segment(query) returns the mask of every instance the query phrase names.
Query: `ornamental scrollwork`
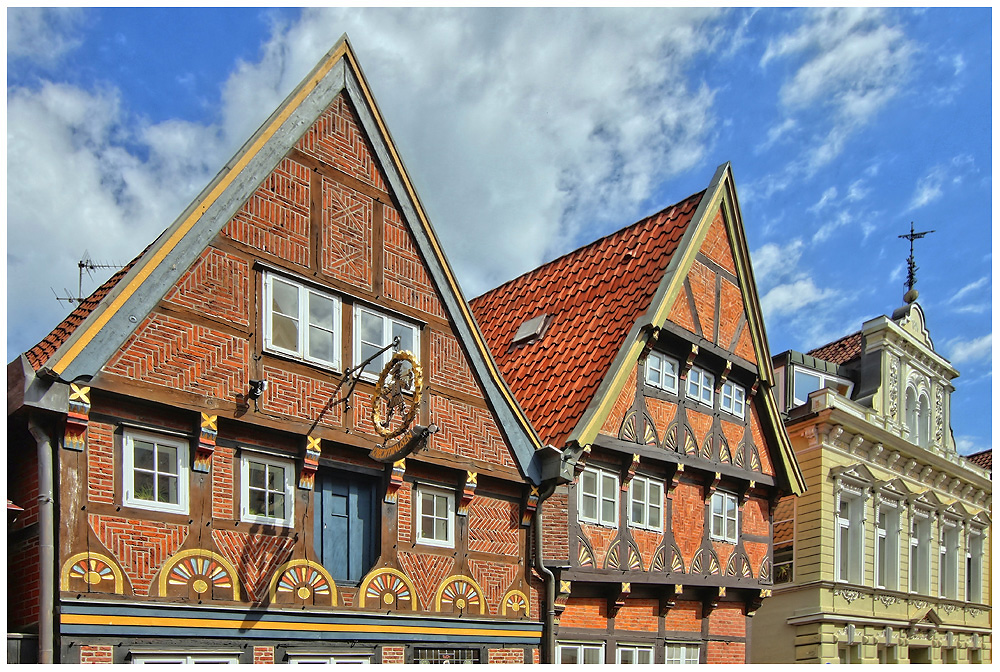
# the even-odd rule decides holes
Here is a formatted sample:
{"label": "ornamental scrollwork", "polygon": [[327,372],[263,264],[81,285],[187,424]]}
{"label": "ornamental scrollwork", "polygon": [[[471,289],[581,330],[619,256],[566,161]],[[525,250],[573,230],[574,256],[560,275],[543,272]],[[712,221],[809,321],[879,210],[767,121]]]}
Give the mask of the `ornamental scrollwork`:
{"label": "ornamental scrollwork", "polygon": [[897,596],[882,594],[877,596],[877,598],[885,607],[889,607],[899,602],[900,600]]}
{"label": "ornamental scrollwork", "polygon": [[889,416],[892,421],[896,421],[898,408],[898,380],[899,376],[898,367],[898,359],[894,357],[890,359],[889,386],[890,393],[889,406]]}
{"label": "ornamental scrollwork", "polygon": [[861,593],[859,591],[852,589],[836,589],[833,593],[834,596],[839,596],[844,598],[849,604],[861,597]]}

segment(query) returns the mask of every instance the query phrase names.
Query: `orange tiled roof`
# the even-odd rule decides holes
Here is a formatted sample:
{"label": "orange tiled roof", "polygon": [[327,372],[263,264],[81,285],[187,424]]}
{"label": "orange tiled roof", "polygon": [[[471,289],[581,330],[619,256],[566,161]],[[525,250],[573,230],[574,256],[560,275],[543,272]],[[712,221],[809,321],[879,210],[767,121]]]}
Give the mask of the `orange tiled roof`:
{"label": "orange tiled roof", "polygon": [[819,359],[840,365],[857,358],[861,355],[862,347],[862,333],[859,331],[833,342],[807,352],[806,354]]}
{"label": "orange tiled roof", "polygon": [[114,274],[88,297],[81,302],[69,315],[38,343],[25,353],[30,364],[35,371],[39,370],[48,360],[70,337],[82,323],[144,254],[145,250],[128,264]]}
{"label": "orange tiled roof", "polygon": [[[471,301],[471,307],[503,376],[543,441],[560,448],[582,417],[635,321],[646,312],[665,270],[705,192],[700,193],[514,279]],[[550,322],[540,339],[513,346],[513,337],[523,322],[542,314],[549,315]]]}
{"label": "orange tiled roof", "polygon": [[967,458],[975,464],[990,471],[992,470],[992,449],[983,451],[967,456]]}

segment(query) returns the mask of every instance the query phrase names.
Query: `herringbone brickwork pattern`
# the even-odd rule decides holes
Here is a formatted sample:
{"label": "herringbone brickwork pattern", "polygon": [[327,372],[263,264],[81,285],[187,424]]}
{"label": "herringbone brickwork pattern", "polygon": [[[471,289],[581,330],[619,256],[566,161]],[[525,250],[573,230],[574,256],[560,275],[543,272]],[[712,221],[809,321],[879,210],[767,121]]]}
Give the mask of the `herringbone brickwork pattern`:
{"label": "herringbone brickwork pattern", "polygon": [[632,369],[626,382],[605,421],[601,429],[601,433],[618,438],[622,422],[626,414],[633,404],[635,399],[636,383],[636,379],[638,364],[632,368]]}
{"label": "herringbone brickwork pattern", "polygon": [[[744,315],[744,308],[742,295],[737,286],[727,278],[721,278],[719,302],[720,306],[720,316],[719,333],[717,343],[721,348],[729,349],[731,345]],[[743,328],[747,329],[745,323]]]}
{"label": "herringbone brickwork pattern", "polygon": [[489,615],[495,616],[500,614],[502,598],[511,587],[518,572],[517,564],[500,563],[482,560],[474,560],[470,558],[468,562],[472,576],[485,592],[485,597]]}
{"label": "herringbone brickwork pattern", "polygon": [[712,341],[714,333],[716,296],[715,287],[715,274],[704,264],[696,259],[692,264],[687,276],[701,330],[699,334]]}
{"label": "herringbone brickwork pattern", "polygon": [[284,159],[225,226],[221,232],[233,240],[300,266],[307,267],[309,263],[309,190],[310,169],[288,159]]}
{"label": "herringbone brickwork pattern", "polygon": [[695,443],[699,448],[703,445],[709,433],[712,429],[713,419],[711,415],[688,409],[687,414],[688,424],[693,432]]}
{"label": "herringbone brickwork pattern", "polygon": [[670,322],[682,327],[692,333],[697,333],[696,328],[690,306],[687,290],[682,287],[679,292],[671,309],[668,318]]}
{"label": "herringbone brickwork pattern", "polygon": [[767,475],[774,476],[775,472],[771,457],[767,448],[768,444],[764,437],[763,428],[760,419],[756,413],[752,413],[750,419],[750,426],[752,433],[754,443],[758,450],[762,472]]}
{"label": "herringbone brickwork pattern", "polygon": [[287,561],[294,545],[294,538],[260,534],[253,534],[223,530],[213,530],[212,537],[223,556],[236,567],[241,582],[250,600],[257,603],[266,597],[271,575],[277,567]]}
{"label": "herringbone brickwork pattern", "polygon": [[[323,412],[336,389],[336,381],[331,377],[315,378],[299,374],[289,370],[272,366],[264,366],[264,374],[269,383],[268,391],[260,399],[261,408],[268,412],[279,414],[312,423],[317,420],[322,412],[321,424],[329,426],[338,426],[342,424],[341,412],[342,406],[337,404]],[[356,402],[360,405],[361,401],[358,397]]]}
{"label": "herringbone brickwork pattern", "polygon": [[690,568],[691,563],[701,543],[704,531],[705,501],[703,497],[701,486],[680,482],[671,495],[672,503],[672,530],[674,538],[685,564],[685,568]]}
{"label": "herringbone brickwork pattern", "polygon": [[227,399],[244,392],[249,354],[249,343],[244,339],[161,314],[152,313],[136,333],[132,335],[106,367],[109,372],[147,383],[203,395]]}
{"label": "herringbone brickwork pattern", "polygon": [[741,517],[741,531],[743,534],[760,535],[766,535],[770,534],[769,514],[768,515],[769,506],[768,502],[761,498],[754,496],[750,496],[742,508]]}
{"label": "herringbone brickwork pattern", "polygon": [[249,263],[245,260],[228,254],[215,248],[209,247],[167,295],[165,302],[229,323],[245,326],[249,326],[249,299],[251,295],[250,272]]}
{"label": "herringbone brickwork pattern", "polygon": [[113,664],[113,647],[110,645],[81,645],[80,650],[80,664]]}
{"label": "herringbone brickwork pattern", "polygon": [[720,209],[713,218],[701,247],[700,252],[713,261],[735,275],[736,269],[721,209]]}
{"label": "herringbone brickwork pattern", "polygon": [[372,286],[373,203],[371,198],[347,186],[324,178],[323,189],[321,268],[326,273],[352,285],[371,290]]}
{"label": "herringbone brickwork pattern", "polygon": [[744,328],[740,334],[740,338],[733,353],[748,361],[752,362],[756,361],[756,353],[753,344],[749,328]]}
{"label": "herringbone brickwork pattern", "polygon": [[[645,570],[650,571],[655,554],[657,549],[663,542],[664,537],[663,533],[650,530],[646,530],[634,528],[630,528],[630,532],[637,547]],[[665,501],[661,511],[666,512]]]}
{"label": "herringbone brickwork pattern", "polygon": [[608,553],[618,533],[617,528],[609,528],[583,523],[580,528],[594,552],[595,565],[600,568],[604,568]]}
{"label": "herringbone brickwork pattern", "polygon": [[502,555],[517,556],[519,552],[519,506],[515,503],[477,496],[471,502],[468,513],[469,527],[469,551]]}
{"label": "herringbone brickwork pattern", "polygon": [[346,173],[383,191],[388,191],[379,168],[368,143],[358,124],[356,113],[351,104],[341,93],[298,142],[296,148]]}
{"label": "herringbone brickwork pattern", "polygon": [[454,558],[439,555],[399,551],[397,557],[401,568],[414,584],[420,601],[420,607],[424,610],[431,610],[435,608],[434,599],[438,588],[444,579],[450,575],[455,565]]}
{"label": "herringbone brickwork pattern", "polygon": [[234,516],[234,504],[235,500],[234,481],[235,449],[227,446],[216,446],[212,458],[211,476],[212,480],[212,516],[217,519],[232,520]]}
{"label": "herringbone brickwork pattern", "polygon": [[439,297],[408,229],[403,223],[399,214],[394,208],[386,205],[383,210],[384,242],[384,290],[386,296],[415,309],[440,317],[444,317],[444,311]]}
{"label": "herringbone brickwork pattern", "polygon": [[[721,422],[722,432],[734,457],[738,448],[743,440],[745,431],[745,425],[729,422],[724,419]],[[750,412],[750,406],[748,403],[746,411]],[[744,466],[748,466],[746,461]]]}
{"label": "herringbone brickwork pattern", "polygon": [[514,461],[496,426],[495,421],[490,411],[436,395],[431,396],[431,416],[442,431],[432,436],[431,444],[434,449],[464,457],[504,466],[515,467]]}
{"label": "herringbone brickwork pattern", "polygon": [[452,334],[434,330],[431,333],[431,352],[430,383],[436,387],[444,387],[459,391],[469,395],[481,398],[482,392],[471,371],[465,354],[458,341]]}
{"label": "herringbone brickwork pattern", "polygon": [[646,397],[644,401],[650,418],[653,422],[657,435],[658,440],[662,443],[671,424],[675,419],[677,411],[677,405],[667,401],[650,397]]}
{"label": "herringbone brickwork pattern", "polygon": [[87,475],[88,501],[96,503],[114,504],[115,491],[114,484],[114,476],[115,454],[113,436],[114,427],[108,424],[91,421],[88,426],[87,437]]}
{"label": "herringbone brickwork pattern", "polygon": [[750,564],[751,572],[755,577],[759,575],[762,562],[768,552],[768,544],[759,542],[744,541],[743,546]]}
{"label": "herringbone brickwork pattern", "polygon": [[119,563],[129,578],[136,596],[148,595],[152,579],[166,560],[176,553],[188,534],[188,525],[178,525],[154,521],[104,516],[89,514],[89,523],[96,535]]}

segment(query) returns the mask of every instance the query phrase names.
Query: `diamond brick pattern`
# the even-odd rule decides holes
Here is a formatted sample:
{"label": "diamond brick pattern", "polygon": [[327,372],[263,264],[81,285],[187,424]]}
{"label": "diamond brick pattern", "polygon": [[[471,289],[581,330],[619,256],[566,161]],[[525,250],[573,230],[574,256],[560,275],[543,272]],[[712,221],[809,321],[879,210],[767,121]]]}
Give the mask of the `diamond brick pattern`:
{"label": "diamond brick pattern", "polygon": [[440,386],[450,388],[478,398],[482,398],[482,392],[470,369],[466,356],[457,339],[449,333],[433,330],[431,334],[431,352],[430,383],[436,387]]}
{"label": "diamond brick pattern", "polygon": [[105,423],[90,422],[88,427],[87,473],[88,500],[97,503],[113,504],[115,492],[114,487],[114,470],[115,460],[113,440],[114,427]]}
{"label": "diamond brick pattern", "polygon": [[296,144],[296,148],[328,164],[357,179],[367,183],[383,191],[388,191],[381,173],[367,140],[359,126],[356,113],[348,99],[341,93]]}
{"label": "diamond brick pattern", "polygon": [[161,314],[152,313],[135,334],[130,337],[104,369],[109,372],[143,382],[220,398],[228,398],[243,391],[243,381],[247,380],[248,342],[244,339]]}
{"label": "diamond brick pattern", "polygon": [[453,558],[439,555],[399,551],[397,556],[401,569],[413,583],[420,601],[420,607],[424,610],[433,610],[435,594],[439,586],[452,572],[455,562]]}
{"label": "diamond brick pattern", "polygon": [[388,205],[383,208],[384,244],[384,287],[385,295],[412,308],[440,317],[444,317],[444,311],[439,297],[408,229],[403,223],[398,211]]}
{"label": "diamond brick pattern", "polygon": [[514,564],[500,563],[488,561],[480,561],[469,559],[469,567],[471,575],[484,590],[489,615],[494,616],[499,615],[502,598],[511,587],[518,572],[518,566]]}
{"label": "diamond brick pattern", "polygon": [[294,545],[294,539],[290,537],[246,533],[223,530],[213,530],[212,536],[222,555],[236,567],[241,582],[249,598],[255,603],[266,598],[271,576],[277,567],[287,561]]}
{"label": "diamond brick pattern", "polygon": [[324,178],[323,183],[321,268],[325,273],[358,287],[370,290],[372,285],[373,203],[371,198],[347,186]]}
{"label": "diamond brick pattern", "polygon": [[432,436],[430,443],[433,448],[462,457],[470,458],[504,466],[515,467],[515,463],[496,426],[495,420],[488,410],[437,395],[431,395],[431,418],[442,430]]}
{"label": "diamond brick pattern", "polygon": [[209,247],[167,295],[165,301],[224,321],[245,326],[249,326],[250,269],[247,261],[227,254],[217,249]]}
{"label": "diamond brick pattern", "polygon": [[[702,198],[704,191],[504,284],[471,302],[472,309],[501,371],[543,441],[560,447],[579,421],[636,319],[645,313],[667,265]],[[533,342],[513,347],[512,339],[521,323],[544,312],[553,319],[543,337]]]}
{"label": "diamond brick pattern", "polygon": [[469,522],[469,550],[500,555],[519,556],[519,508],[518,504],[482,497],[474,497],[470,505],[468,514]]}
{"label": "diamond brick pattern", "polygon": [[154,521],[94,515],[88,517],[91,528],[128,576],[135,595],[148,595],[152,579],[167,559],[176,553],[188,534],[188,526],[171,524]]}

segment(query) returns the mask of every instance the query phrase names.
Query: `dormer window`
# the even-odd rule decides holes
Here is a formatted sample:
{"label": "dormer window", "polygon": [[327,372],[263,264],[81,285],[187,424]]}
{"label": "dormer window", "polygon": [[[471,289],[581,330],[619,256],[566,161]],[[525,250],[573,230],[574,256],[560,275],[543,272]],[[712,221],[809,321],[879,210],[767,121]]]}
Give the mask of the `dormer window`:
{"label": "dormer window", "polygon": [[833,376],[795,366],[793,370],[793,399],[792,406],[800,406],[807,402],[809,394],[819,389],[828,388],[835,390],[839,394],[846,397],[850,395],[852,385],[846,380]]}
{"label": "dormer window", "polygon": [[515,334],[513,341],[514,345],[532,342],[542,337],[550,321],[548,315],[544,313],[526,320],[522,323]]}
{"label": "dormer window", "polygon": [[676,394],[678,387],[678,361],[654,352],[650,352],[646,361],[646,384]]}

